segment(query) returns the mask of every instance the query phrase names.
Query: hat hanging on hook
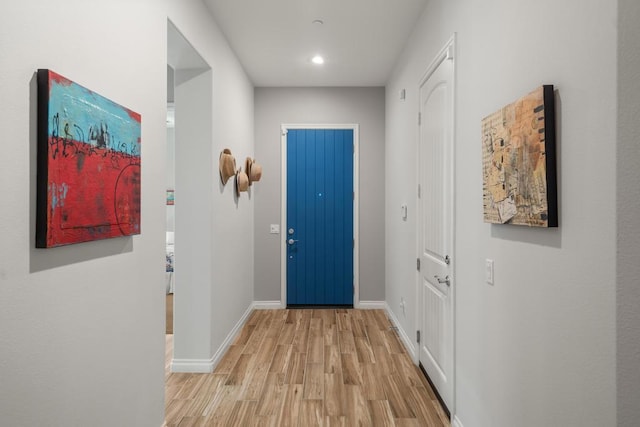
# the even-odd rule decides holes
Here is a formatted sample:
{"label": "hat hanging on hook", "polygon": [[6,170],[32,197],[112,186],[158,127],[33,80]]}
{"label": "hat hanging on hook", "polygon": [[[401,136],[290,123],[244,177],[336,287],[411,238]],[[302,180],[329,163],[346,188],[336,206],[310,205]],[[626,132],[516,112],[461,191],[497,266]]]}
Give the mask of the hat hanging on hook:
{"label": "hat hanging on hook", "polygon": [[220,155],[219,162],[219,166],[221,181],[225,186],[230,177],[235,175],[235,170],[236,164],[235,159],[228,148],[225,148]]}
{"label": "hat hanging on hook", "polygon": [[255,162],[255,160],[247,156],[245,163],[245,170],[248,176],[249,180],[249,186],[254,182],[260,181],[262,174],[262,166]]}
{"label": "hat hanging on hook", "polygon": [[241,168],[237,171],[236,176],[236,192],[239,197],[240,193],[248,191],[249,184],[249,180],[248,176],[244,171],[243,173],[242,168]]}

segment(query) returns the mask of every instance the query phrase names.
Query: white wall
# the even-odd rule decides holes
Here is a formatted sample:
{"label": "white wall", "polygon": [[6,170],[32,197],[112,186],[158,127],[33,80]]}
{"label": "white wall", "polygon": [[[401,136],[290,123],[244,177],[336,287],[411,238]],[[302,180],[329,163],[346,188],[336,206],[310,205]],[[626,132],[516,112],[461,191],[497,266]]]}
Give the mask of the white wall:
{"label": "white wall", "polygon": [[[611,426],[615,424],[615,339],[616,173],[616,6],[605,0],[538,1],[489,0],[485,2],[430,0],[387,88],[386,167],[388,171],[386,183],[386,294],[388,303],[411,337],[415,328],[415,217],[404,224],[396,214],[397,206],[407,201],[410,213],[415,211],[415,184],[416,122],[419,80],[432,59],[453,33],[457,31],[456,120],[456,279],[457,292],[456,383],[455,413],[462,425],[475,427],[540,426]],[[555,84],[557,90],[558,154],[560,228],[550,230],[483,224],[480,119],[543,84]],[[495,260],[495,287],[484,284],[484,258]],[[400,88],[407,88],[407,102],[401,102],[394,96]],[[401,296],[408,302],[406,316],[398,309]]]}
{"label": "white wall", "polygon": [[[3,70],[0,85],[0,125],[3,131],[5,165],[0,169],[3,209],[0,224],[0,289],[0,322],[4,331],[0,339],[0,424],[15,426],[54,425],[129,426],[160,426],[164,416],[164,235],[165,231],[167,15],[173,20],[212,66],[213,82],[211,168],[214,179],[218,153],[225,145],[242,152],[253,151],[253,88],[201,1],[119,0],[104,2],[27,0],[5,4],[0,19],[0,56]],[[129,238],[119,238],[52,249],[35,249],[35,179],[36,175],[35,72],[39,68],[50,68],[142,115],[142,235]],[[212,245],[209,329],[211,338],[208,353],[213,353],[248,307],[253,293],[252,204],[245,196],[236,202],[229,188],[221,189],[214,185],[207,197],[212,205],[210,233],[220,238]],[[229,246],[225,242],[238,238],[238,244]]]}
{"label": "white wall", "polygon": [[[211,147],[204,156],[209,156],[210,172],[206,179],[210,180],[209,192],[201,194],[204,213],[208,215],[210,223],[204,225],[203,239],[211,245],[209,263],[210,277],[200,284],[208,287],[207,293],[201,295],[206,304],[189,323],[199,325],[202,329],[190,331],[196,336],[207,336],[210,341],[206,353],[181,354],[181,358],[198,360],[213,358],[229,333],[248,308],[253,300],[253,267],[254,262],[253,245],[253,202],[245,192],[237,199],[234,193],[232,179],[225,186],[221,185],[218,173],[218,160],[220,152],[225,148],[230,148],[238,161],[254,153],[253,118],[253,86],[206,7],[200,0],[172,0],[169,5],[169,19],[211,68],[212,100]],[[176,229],[176,304],[180,297],[179,264],[181,231]],[[180,224],[179,188],[176,188],[176,227]],[[177,306],[174,316],[192,316]],[[176,105],[176,128],[179,133],[179,106]],[[186,143],[177,137],[175,146]],[[176,331],[176,341],[179,346],[179,331]],[[194,222],[193,226],[198,228],[198,223]],[[180,173],[177,169],[177,180]]]}
{"label": "white wall", "polygon": [[618,137],[617,172],[617,218],[618,222],[617,281],[618,285],[617,304],[617,389],[618,427],[629,427],[636,426],[640,417],[640,311],[640,289],[637,282],[640,277],[640,214],[640,167],[640,150],[638,150],[640,138],[640,35],[640,3],[635,0],[619,0],[618,57]]}
{"label": "white wall", "polygon": [[[0,325],[0,424],[5,426],[68,425],[112,426],[117,425],[160,426],[163,419],[164,297],[163,247],[165,225],[164,202],[166,77],[166,3],[155,0],[99,2],[30,0],[4,3],[0,21],[0,55],[3,73],[0,82],[0,121],[4,162],[0,170],[3,206],[0,223]],[[118,238],[51,249],[34,249],[36,164],[36,105],[34,72],[39,68],[49,68],[137,112],[142,114],[142,234],[131,238]]]}
{"label": "white wall", "polygon": [[252,186],[251,191],[256,204],[255,225],[255,300],[260,301],[279,301],[281,297],[280,253],[280,240],[284,235],[269,234],[269,224],[280,224],[281,212],[281,124],[359,124],[360,147],[359,151],[360,171],[359,181],[360,211],[360,301],[384,301],[384,266],[381,261],[384,257],[384,231],[381,226],[384,222],[384,134],[385,130],[384,105],[384,88],[369,88],[255,88],[256,160],[263,165],[263,175],[261,181]]}
{"label": "white wall", "polygon": [[[212,293],[215,284],[212,272],[213,245],[212,212],[215,208],[211,195],[216,184],[215,170],[212,166],[212,130],[211,126],[212,106],[212,70],[199,70],[197,75],[177,84],[175,88],[176,122],[176,139],[180,142],[176,152],[176,235],[174,303],[174,357],[173,370],[192,371],[209,371],[212,352],[211,314],[213,310]],[[196,74],[191,70],[183,71],[176,68],[176,84],[183,73]],[[181,361],[181,367],[176,366],[177,360]]]}

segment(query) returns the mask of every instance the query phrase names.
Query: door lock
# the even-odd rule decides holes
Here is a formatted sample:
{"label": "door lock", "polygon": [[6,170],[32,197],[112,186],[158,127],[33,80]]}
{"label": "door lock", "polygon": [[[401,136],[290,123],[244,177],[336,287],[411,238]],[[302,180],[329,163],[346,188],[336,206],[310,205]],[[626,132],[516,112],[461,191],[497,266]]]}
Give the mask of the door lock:
{"label": "door lock", "polygon": [[292,245],[299,240],[289,239],[287,243],[290,245]]}

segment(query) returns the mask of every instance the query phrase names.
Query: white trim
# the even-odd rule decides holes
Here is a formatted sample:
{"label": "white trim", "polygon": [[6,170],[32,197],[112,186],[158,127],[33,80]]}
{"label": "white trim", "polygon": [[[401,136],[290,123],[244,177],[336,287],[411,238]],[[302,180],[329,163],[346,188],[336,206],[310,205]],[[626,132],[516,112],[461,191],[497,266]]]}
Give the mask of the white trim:
{"label": "white trim", "polygon": [[[427,68],[418,85],[418,94],[421,88],[436,70],[441,63],[447,60],[452,60],[452,84],[452,128],[451,167],[450,176],[453,195],[451,199],[450,215],[453,222],[452,226],[451,247],[452,257],[450,290],[452,303],[450,317],[452,337],[451,374],[452,394],[449,409],[451,414],[455,414],[456,404],[456,303],[456,291],[457,287],[455,283],[457,269],[456,265],[457,255],[455,247],[456,235],[455,219],[456,215],[455,206],[455,195],[456,183],[455,179],[456,151],[456,81],[457,65],[456,40],[457,34],[453,33],[442,49],[438,53]],[[420,185],[420,122],[418,128],[418,139],[416,143],[416,169],[418,173],[417,181]],[[416,271],[416,302],[422,301],[420,290],[421,282],[420,273]],[[415,315],[416,330],[420,330],[421,326],[420,310],[417,309]],[[414,362],[419,365],[420,349],[418,344]],[[417,218],[420,218],[420,200],[418,196],[416,200],[417,206]],[[420,242],[416,237],[416,254],[420,257]],[[418,96],[418,112],[421,113],[420,96]],[[418,225],[416,221],[416,236],[419,235]]]}
{"label": "white trim", "polygon": [[238,321],[234,327],[229,333],[212,358],[212,367],[215,367],[220,361],[226,352],[241,330],[253,310],[253,304],[251,304],[246,310],[242,316]]}
{"label": "white trim", "polygon": [[392,310],[385,300],[384,304],[386,312],[388,317],[396,328],[401,339],[404,345],[412,360],[417,364],[417,357],[416,359],[417,351],[416,346],[404,329]]}
{"label": "white trim", "polygon": [[247,309],[227,336],[215,353],[210,359],[172,359],[171,366],[171,372],[194,373],[209,373],[213,372],[214,367],[218,364],[226,352],[241,330],[254,308],[255,301]]}
{"label": "white trim", "polygon": [[458,419],[457,415],[454,415],[452,418],[452,422],[451,426],[454,427],[463,427],[463,425],[459,418]]}
{"label": "white trim", "polygon": [[171,366],[171,373],[211,373],[213,370],[213,359],[172,359]]}
{"label": "white trim", "polygon": [[286,152],[287,134],[289,129],[348,129],[353,130],[353,142],[354,146],[353,161],[353,189],[354,193],[353,216],[354,250],[353,248],[354,287],[353,304],[355,308],[361,308],[361,303],[359,299],[359,124],[281,124],[281,224],[280,229],[283,230],[281,234],[281,298],[282,306],[286,308],[286,248],[287,228],[286,219],[287,213],[286,209],[287,193],[287,176],[286,172],[287,160]]}
{"label": "white trim", "polygon": [[281,301],[254,301],[252,304],[252,308],[255,309],[281,309],[285,308],[284,304],[281,303]]}
{"label": "white trim", "polygon": [[356,308],[363,309],[381,309],[386,310],[387,305],[385,301],[360,301],[358,307]]}

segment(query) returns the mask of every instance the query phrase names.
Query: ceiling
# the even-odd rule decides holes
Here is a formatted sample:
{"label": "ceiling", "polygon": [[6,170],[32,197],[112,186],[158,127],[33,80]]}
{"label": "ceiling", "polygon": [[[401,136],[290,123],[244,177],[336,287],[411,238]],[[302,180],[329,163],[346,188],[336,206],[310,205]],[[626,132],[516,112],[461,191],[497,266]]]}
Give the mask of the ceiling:
{"label": "ceiling", "polygon": [[[404,46],[416,21],[425,5],[427,0],[203,0],[211,10],[216,20],[255,86],[263,87],[284,86],[384,86],[394,65]],[[325,58],[325,63],[319,66],[312,63],[310,58],[319,53]],[[312,23],[320,19],[324,24]]]}

